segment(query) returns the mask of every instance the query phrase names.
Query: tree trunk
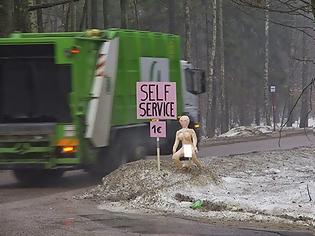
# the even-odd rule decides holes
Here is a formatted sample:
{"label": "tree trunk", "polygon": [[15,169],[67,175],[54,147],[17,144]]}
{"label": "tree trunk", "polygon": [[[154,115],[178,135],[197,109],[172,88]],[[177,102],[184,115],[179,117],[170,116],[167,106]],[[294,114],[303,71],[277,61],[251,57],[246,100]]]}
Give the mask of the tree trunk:
{"label": "tree trunk", "polygon": [[[309,89],[308,89],[303,93],[301,103],[300,122],[299,127],[302,128],[308,127],[308,116],[309,102],[308,104],[309,98]],[[308,65],[306,61],[307,57],[306,38],[306,36],[304,32],[303,34],[303,38],[302,47],[303,55],[302,74],[302,78],[301,85],[302,89],[306,87],[308,83]]]}
{"label": "tree trunk", "polygon": [[[294,78],[294,72],[295,74],[294,65],[294,59],[293,59],[295,55],[294,36],[294,31],[291,31],[290,45],[290,49],[289,68],[288,87],[287,114],[287,127],[292,127],[293,121],[293,117],[294,111],[291,110],[293,109],[293,103],[294,95],[293,97]],[[294,21],[295,23],[295,19],[294,17]]]}
{"label": "tree trunk", "polygon": [[13,13],[14,27],[13,27],[15,31],[28,32],[30,31],[30,27],[28,11],[28,0],[14,0],[14,11]]}
{"label": "tree trunk", "polygon": [[[217,79],[214,75],[212,78],[212,92],[211,90],[212,99],[211,99],[212,101],[210,105],[210,128],[209,137],[211,137],[215,136],[216,127],[216,123],[217,103]],[[215,1],[217,0],[213,0]]]}
{"label": "tree trunk", "polygon": [[315,19],[315,0],[311,0],[311,4],[312,12]]}
{"label": "tree trunk", "polygon": [[0,0],[0,36],[5,36],[10,32],[11,24],[11,20],[12,22],[10,11],[11,13],[11,6],[10,2],[12,1],[4,0]]}
{"label": "tree trunk", "polygon": [[139,31],[140,27],[140,23],[138,11],[138,2],[137,0],[133,0],[134,14],[135,21],[136,25],[136,29],[138,29]]}
{"label": "tree trunk", "polygon": [[80,31],[83,31],[84,27],[84,23],[86,28],[87,28],[87,1],[89,0],[85,0],[84,3],[82,11],[82,16],[81,18],[79,27]]}
{"label": "tree trunk", "polygon": [[168,12],[169,16],[168,18],[169,24],[168,28],[169,26],[169,33],[174,34],[175,34],[175,17],[176,11],[175,4],[175,0],[168,0]]}
{"label": "tree trunk", "polygon": [[255,123],[258,127],[260,124],[260,109],[259,98],[256,93],[255,104]]}
{"label": "tree trunk", "polygon": [[91,26],[92,28],[96,28],[98,27],[97,22],[98,17],[97,14],[98,10],[97,1],[95,0],[91,0],[90,3],[90,10],[91,10],[89,14],[90,14],[91,18]]}
{"label": "tree trunk", "polygon": [[[74,3],[72,0],[69,4],[69,8],[70,26],[69,31],[74,32],[76,30],[75,27],[75,8]],[[93,0],[92,2],[94,2]]]}
{"label": "tree trunk", "polygon": [[270,126],[271,125],[270,112],[270,105],[269,86],[269,22],[270,14],[268,9],[270,5],[270,0],[266,0],[266,7],[267,9],[265,11],[265,54],[264,73],[264,110],[265,114],[266,124]]}
{"label": "tree trunk", "polygon": [[[212,12],[212,40],[208,42],[208,54],[210,58],[209,57],[208,72],[208,91],[207,95],[208,99],[207,118],[207,132],[209,137],[213,137],[215,135],[216,121],[215,117],[216,117],[215,111],[216,109],[216,81],[214,77],[214,64],[216,52],[217,27],[217,0],[213,0],[212,3],[212,10],[209,2],[208,6],[209,8],[207,12]],[[210,17],[207,17],[208,21],[207,22],[208,27],[206,28],[210,28],[211,23],[210,22]]]}
{"label": "tree trunk", "polygon": [[120,0],[121,16],[121,28],[126,29],[128,28],[128,22],[127,7],[127,0]]}
{"label": "tree trunk", "polygon": [[108,10],[107,12],[108,4],[108,0],[103,0],[103,26],[105,30],[108,26]]}
{"label": "tree trunk", "polygon": [[218,4],[218,8],[219,12],[218,19],[219,19],[218,24],[220,35],[219,33],[220,45],[220,77],[221,75],[220,82],[221,80],[220,86],[221,84],[220,91],[220,104],[221,108],[220,115],[221,113],[220,119],[221,133],[224,133],[228,131],[229,127],[228,128],[229,122],[229,118],[227,112],[228,103],[226,95],[227,92],[225,80],[225,67],[224,46],[224,39],[223,12],[223,6],[222,1],[224,0],[219,0]]}
{"label": "tree trunk", "polygon": [[70,11],[70,6],[69,4],[66,11],[65,22],[65,32],[68,32],[70,27],[69,26]]}
{"label": "tree trunk", "polygon": [[[30,26],[30,32],[38,32],[37,23],[37,15],[35,11],[31,11],[33,12],[29,12],[28,15]],[[34,5],[34,0],[28,0],[28,5]]]}
{"label": "tree trunk", "polygon": [[191,54],[191,0],[184,0],[184,8],[185,26],[185,59],[189,62],[191,62],[192,57]]}
{"label": "tree trunk", "polygon": [[[37,26],[38,32],[44,32],[43,21],[42,13],[42,9],[39,9],[36,11],[37,15]],[[42,3],[40,2],[43,0],[36,0],[36,3],[37,5]]]}
{"label": "tree trunk", "polygon": [[55,6],[62,5],[72,2],[76,2],[80,0],[56,0],[54,1],[53,1],[49,3],[45,3],[37,4],[33,6],[28,7],[27,10],[30,11],[34,11],[40,9],[50,8]]}

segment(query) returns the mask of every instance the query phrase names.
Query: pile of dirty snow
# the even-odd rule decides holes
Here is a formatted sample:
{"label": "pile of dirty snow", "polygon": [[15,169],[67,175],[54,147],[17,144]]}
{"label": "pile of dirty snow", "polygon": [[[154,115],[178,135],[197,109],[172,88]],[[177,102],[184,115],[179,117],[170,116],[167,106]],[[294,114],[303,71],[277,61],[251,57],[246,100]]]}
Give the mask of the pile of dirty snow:
{"label": "pile of dirty snow", "polygon": [[[277,223],[306,225],[310,227],[315,227],[315,151],[311,148],[303,148],[301,149],[263,152],[223,157],[208,157],[203,170],[194,169],[190,172],[176,171],[170,161],[162,161],[161,172],[157,171],[155,160],[140,161],[127,164],[103,178],[103,183],[90,191],[80,197],[94,199],[101,203],[99,208],[113,211],[140,212],[161,212],[170,214],[215,220],[232,221],[247,221],[265,223]],[[190,207],[198,200],[203,200],[202,208],[194,210]]]}
{"label": "pile of dirty snow", "polygon": [[150,196],[154,195],[158,192],[176,186],[176,187],[188,183],[198,186],[207,184],[218,180],[214,172],[211,168],[205,168],[201,170],[194,166],[189,172],[185,172],[176,170],[173,164],[170,160],[162,160],[160,173],[157,169],[157,162],[154,160],[141,160],[135,162],[129,163],[121,167],[102,179],[102,185],[98,186],[85,195],[86,198],[92,198],[96,199],[116,202],[121,201],[127,201],[136,199],[140,197]]}
{"label": "pile of dirty snow", "polygon": [[219,137],[248,137],[252,136],[263,135],[267,134],[272,133],[273,129],[271,126],[241,126],[233,128],[227,132],[223,134],[219,135]]}

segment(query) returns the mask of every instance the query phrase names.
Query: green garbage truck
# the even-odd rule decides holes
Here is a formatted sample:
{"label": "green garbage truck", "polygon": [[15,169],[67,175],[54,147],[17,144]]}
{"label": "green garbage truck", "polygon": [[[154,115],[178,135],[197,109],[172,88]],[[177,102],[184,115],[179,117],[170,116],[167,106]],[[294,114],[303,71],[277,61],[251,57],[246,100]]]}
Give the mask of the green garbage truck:
{"label": "green garbage truck", "polygon": [[[181,60],[179,36],[168,34],[118,29],[98,30],[94,29],[84,32],[48,33],[13,33],[9,37],[0,39],[0,169],[13,170],[18,181],[27,182],[48,178],[56,179],[62,175],[65,170],[83,169],[92,173],[105,174],[113,170],[123,163],[140,159],[154,148],[154,140],[149,137],[149,120],[136,120],[136,81],[171,81],[177,84],[177,115],[188,114],[191,118],[191,124],[198,132],[199,126],[198,94],[205,92],[205,77],[203,71],[195,68],[188,62]],[[175,132],[178,127],[177,120],[167,121],[168,136],[161,140],[161,150],[169,151],[174,140]]]}

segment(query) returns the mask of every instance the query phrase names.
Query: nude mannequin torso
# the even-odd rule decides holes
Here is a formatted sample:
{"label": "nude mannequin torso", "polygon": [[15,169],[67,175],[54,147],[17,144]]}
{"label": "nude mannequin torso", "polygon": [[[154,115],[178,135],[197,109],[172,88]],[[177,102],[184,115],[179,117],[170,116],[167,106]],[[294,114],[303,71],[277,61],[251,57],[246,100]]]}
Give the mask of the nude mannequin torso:
{"label": "nude mannequin torso", "polygon": [[194,131],[191,129],[186,128],[182,128],[182,129],[176,132],[178,132],[177,136],[178,134],[178,138],[182,143],[183,144],[193,144],[192,136],[194,135]]}

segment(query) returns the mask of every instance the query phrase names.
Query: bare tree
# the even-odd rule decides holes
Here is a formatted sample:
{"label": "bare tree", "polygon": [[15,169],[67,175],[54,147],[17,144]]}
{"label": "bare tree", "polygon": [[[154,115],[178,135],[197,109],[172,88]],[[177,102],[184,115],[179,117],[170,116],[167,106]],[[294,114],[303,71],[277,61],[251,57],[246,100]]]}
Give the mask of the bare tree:
{"label": "bare tree", "polygon": [[[308,127],[308,113],[309,105],[308,101],[309,97],[309,90],[307,90],[303,93],[301,101],[300,121],[299,127],[302,128]],[[308,79],[308,68],[307,57],[306,40],[306,36],[303,32],[302,47],[303,58],[302,67],[301,87],[304,88],[305,88],[309,82]]]}
{"label": "bare tree", "polygon": [[61,5],[62,5],[72,2],[76,2],[80,0],[54,0],[56,1],[41,3],[42,4],[37,4],[33,6],[29,6],[24,10],[33,11],[40,9],[49,8],[56,6]]}
{"label": "bare tree", "polygon": [[175,12],[176,14],[175,7],[175,0],[168,0],[168,12],[169,18],[168,16],[169,29],[169,33],[173,33],[174,35],[175,31]]}
{"label": "bare tree", "polygon": [[88,9],[87,4],[88,4],[87,1],[89,0],[85,0],[84,3],[82,10],[82,14],[80,22],[79,29],[82,31],[84,28],[84,23],[87,29],[88,26],[87,17],[87,7]]}
{"label": "bare tree", "polygon": [[[70,24],[70,29],[68,29],[72,32],[76,30],[75,27],[76,23],[75,25],[75,10],[74,1],[71,1],[69,4]],[[94,2],[93,0],[92,2]]]}
{"label": "bare tree", "polygon": [[91,12],[90,11],[91,19],[91,26],[92,28],[96,28],[98,27],[97,23],[98,17],[97,13],[98,11],[97,1],[96,0],[92,0],[91,2],[90,0],[91,8],[90,6]]}
{"label": "bare tree", "polygon": [[[211,42],[209,39],[208,46],[208,54],[209,58],[208,71],[208,91],[207,95],[208,99],[207,116],[207,132],[209,137],[213,137],[215,135],[216,113],[215,115],[216,105],[216,81],[214,77],[214,63],[216,54],[217,26],[217,0],[213,0],[212,3],[212,8],[211,10],[211,5],[209,2],[208,7],[209,8],[207,12],[212,12],[212,35]],[[210,28],[211,22],[210,17],[207,17],[207,21],[208,29]]]}
{"label": "bare tree", "polygon": [[265,54],[264,73],[264,110],[265,114],[266,124],[270,126],[271,124],[270,114],[270,110],[269,83],[269,22],[270,14],[268,8],[269,10],[270,4],[270,0],[266,0],[265,2],[266,6],[265,13]]}
{"label": "bare tree", "polygon": [[[294,69],[295,63],[295,59],[294,61],[295,53],[296,49],[294,41],[295,41],[295,36],[294,38],[295,32],[293,31],[292,30],[290,34],[290,38],[289,65],[288,85],[288,89],[287,108],[287,115],[288,119],[286,123],[287,123],[286,127],[292,127],[293,121],[293,110],[292,112],[293,104],[294,100],[293,102],[294,97],[293,92],[294,87],[294,83],[295,67]],[[293,17],[295,23],[296,20],[294,16],[294,18]]]}
{"label": "bare tree", "polygon": [[309,1],[303,0],[294,0],[296,1],[290,0],[286,1],[282,0],[274,0],[273,3],[273,7],[267,6],[266,1],[267,0],[231,0],[232,2],[245,6],[260,9],[268,9],[270,13],[271,12],[275,12],[279,13],[292,15],[297,16],[301,16],[311,20],[313,19],[309,16],[310,11],[311,7],[314,14],[315,1],[313,0]]}
{"label": "bare tree", "polygon": [[228,107],[228,103],[226,95],[227,91],[226,92],[225,73],[225,68],[224,47],[224,37],[223,16],[223,7],[222,0],[218,0],[218,9],[219,13],[218,18],[218,26],[220,34],[219,33],[220,47],[220,77],[221,75],[220,82],[220,93],[221,119],[220,118],[221,124],[221,133],[228,131],[229,121],[228,113],[227,111]]}
{"label": "bare tree", "polygon": [[[32,32],[36,32],[38,31],[37,26],[37,16],[35,11],[32,11],[28,13],[28,15],[30,30]],[[28,0],[28,5],[32,5],[34,4],[34,0]]]}
{"label": "bare tree", "polygon": [[[37,16],[37,26],[38,32],[44,32],[43,22],[42,9],[38,9],[36,12]],[[36,0],[36,5],[38,4],[42,4],[41,3],[42,0]]]}
{"label": "bare tree", "polygon": [[64,29],[67,33],[69,31],[69,27],[70,15],[70,7],[69,5],[64,9],[66,10],[65,13],[65,18]]}
{"label": "bare tree", "polygon": [[108,4],[108,0],[103,0],[103,26],[105,30],[108,26],[108,10],[107,12]]}
{"label": "bare tree", "polygon": [[30,25],[28,13],[28,0],[14,0],[13,22],[13,26],[14,30],[24,32],[29,32],[30,30]]}
{"label": "bare tree", "polygon": [[11,1],[4,0],[0,0],[0,36],[4,36],[8,34],[10,32],[11,26],[11,22],[12,18],[10,17]]}
{"label": "bare tree", "polygon": [[128,28],[128,21],[127,6],[128,0],[120,0],[121,17],[121,28]]}
{"label": "bare tree", "polygon": [[136,25],[136,29],[140,29],[140,22],[138,10],[138,0],[133,0],[134,16]]}
{"label": "bare tree", "polygon": [[260,124],[261,119],[260,114],[260,97],[258,96],[259,92],[258,86],[257,85],[256,87],[255,91],[256,89],[255,105],[255,123],[258,127]]}
{"label": "bare tree", "polygon": [[190,62],[191,62],[192,57],[191,54],[192,50],[191,52],[191,0],[184,0],[184,7],[185,25],[185,59]]}

